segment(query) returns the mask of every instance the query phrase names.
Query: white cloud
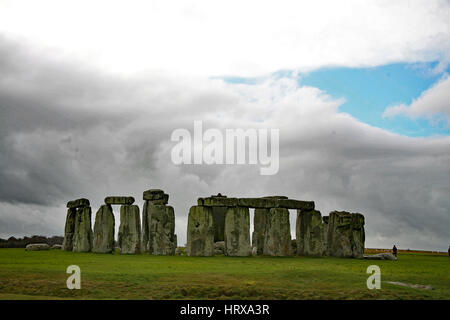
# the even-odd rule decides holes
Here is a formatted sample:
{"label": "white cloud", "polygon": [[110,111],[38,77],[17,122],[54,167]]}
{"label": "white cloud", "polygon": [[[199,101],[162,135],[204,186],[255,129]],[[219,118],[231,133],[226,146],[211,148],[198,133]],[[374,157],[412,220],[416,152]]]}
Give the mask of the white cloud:
{"label": "white cloud", "polygon": [[384,117],[394,117],[398,115],[405,115],[413,118],[424,117],[431,120],[442,119],[446,120],[449,125],[450,123],[450,77],[446,74],[444,77],[430,88],[423,92],[418,98],[413,100],[409,106],[403,104],[391,106],[386,109],[383,114]]}
{"label": "white cloud", "polygon": [[81,1],[42,0],[38,2],[15,0],[0,3],[0,31],[7,35],[30,43],[43,55],[53,54],[55,48],[59,49],[59,56],[76,56],[82,61],[119,72],[153,71],[212,76],[217,75],[238,75],[243,76],[262,75],[282,69],[300,69],[305,70],[329,65],[352,66],[372,66],[395,62],[414,62],[440,60],[440,68],[450,60],[450,3],[444,0],[428,1],[325,1],[211,1],[107,1]]}

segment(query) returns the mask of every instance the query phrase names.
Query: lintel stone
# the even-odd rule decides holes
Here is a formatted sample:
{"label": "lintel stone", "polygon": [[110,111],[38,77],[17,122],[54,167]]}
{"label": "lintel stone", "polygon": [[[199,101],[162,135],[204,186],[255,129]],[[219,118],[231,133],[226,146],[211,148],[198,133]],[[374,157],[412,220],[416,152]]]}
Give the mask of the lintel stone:
{"label": "lintel stone", "polygon": [[104,199],[105,203],[105,204],[114,205],[131,205],[133,204],[135,200],[134,197],[118,196],[109,196]]}
{"label": "lintel stone", "polygon": [[69,201],[67,204],[67,208],[72,208],[85,207],[90,206],[90,204],[89,200],[84,198],[80,198],[80,199]]}

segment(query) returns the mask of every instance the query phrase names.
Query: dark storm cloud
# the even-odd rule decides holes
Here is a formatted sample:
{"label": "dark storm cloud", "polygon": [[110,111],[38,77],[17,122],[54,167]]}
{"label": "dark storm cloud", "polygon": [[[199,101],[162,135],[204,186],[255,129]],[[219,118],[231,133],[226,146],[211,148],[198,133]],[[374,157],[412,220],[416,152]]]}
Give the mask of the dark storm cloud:
{"label": "dark storm cloud", "polygon": [[[230,196],[260,196],[274,194],[284,194],[294,198],[316,201],[316,205],[324,216],[334,209],[363,212],[366,216],[367,246],[390,246],[394,241],[402,247],[446,249],[448,240],[450,198],[450,141],[448,137],[426,139],[402,137],[361,123],[348,115],[336,113],[340,102],[332,99],[316,88],[298,88],[295,79],[270,79],[254,85],[231,85],[218,80],[171,78],[153,74],[142,74],[131,77],[108,74],[81,62],[64,60],[50,52],[39,52],[0,38],[0,226],[0,236],[39,233],[62,233],[65,213],[64,202],[81,196],[90,198],[94,213],[106,195],[121,194],[134,196],[140,206],[143,190],[154,187],[162,188],[168,192],[177,217],[176,230],[180,244],[185,242],[186,217],[190,206],[195,204],[197,197],[221,192]],[[256,166],[175,166],[170,160],[170,133],[177,128],[186,128],[192,132],[193,120],[203,120],[205,128],[280,128],[280,172],[273,176],[261,176]]]}

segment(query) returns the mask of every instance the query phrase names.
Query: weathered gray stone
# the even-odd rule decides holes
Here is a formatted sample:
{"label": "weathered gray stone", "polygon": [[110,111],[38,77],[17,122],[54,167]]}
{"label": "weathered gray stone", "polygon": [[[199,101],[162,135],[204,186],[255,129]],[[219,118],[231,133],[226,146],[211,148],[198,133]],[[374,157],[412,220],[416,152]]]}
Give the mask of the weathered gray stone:
{"label": "weathered gray stone", "polygon": [[120,249],[121,254],[136,254],[141,252],[141,229],[139,207],[136,205],[122,205],[120,209],[120,222],[118,238],[118,242]]}
{"label": "weathered gray stone", "polygon": [[208,198],[198,198],[198,205],[201,206],[213,206],[217,207],[222,206],[228,207],[235,206],[238,204],[238,199],[236,198],[216,197],[210,197]]}
{"label": "weathered gray stone", "polygon": [[238,206],[253,208],[273,208],[278,207],[278,201],[277,199],[269,198],[239,198],[238,201]]}
{"label": "weathered gray stone", "polygon": [[225,254],[225,242],[223,241],[219,241],[214,243],[214,254],[217,255],[221,255]]}
{"label": "weathered gray stone", "polygon": [[174,233],[175,227],[175,217],[173,207],[162,205],[147,205],[148,215],[148,231],[149,233],[148,250],[150,254],[159,255],[174,255],[177,244],[176,237]]}
{"label": "weathered gray stone", "polygon": [[306,256],[322,256],[326,252],[324,244],[324,228],[320,211],[312,210],[308,211],[302,210],[297,211],[296,229],[297,251],[297,255]]}
{"label": "weathered gray stone", "polygon": [[[143,192],[143,200],[159,200],[164,199],[165,195],[164,191],[160,189],[150,189]],[[168,199],[168,194],[167,197]]]}
{"label": "weathered gray stone", "polygon": [[142,216],[142,223],[141,244],[141,248],[143,252],[148,252],[149,229],[148,219],[149,215],[149,213],[148,208],[150,204],[148,200],[147,199],[144,203],[143,207]]}
{"label": "weathered gray stone", "polygon": [[214,241],[216,242],[220,241],[224,241],[225,237],[224,233],[225,227],[225,216],[227,211],[227,207],[212,207],[213,218],[214,228]]}
{"label": "weathered gray stone", "polygon": [[27,251],[36,251],[49,250],[50,248],[50,246],[48,244],[44,243],[39,243],[35,244],[28,244],[25,249]]}
{"label": "weathered gray stone", "polygon": [[187,252],[189,256],[212,256],[214,253],[214,227],[212,209],[211,207],[199,206],[194,206],[190,208],[188,220],[187,237]]}
{"label": "weathered gray stone", "polygon": [[278,207],[283,208],[291,209],[308,210],[314,210],[315,206],[315,205],[314,201],[305,201],[290,199],[279,199],[278,201],[277,199],[278,205]]}
{"label": "weathered gray stone", "polygon": [[115,224],[115,220],[111,205],[103,204],[96,213],[96,217],[94,225],[94,231],[93,252],[98,253],[112,253],[114,250],[114,240]]}
{"label": "weathered gray stone", "polygon": [[380,253],[371,255],[364,255],[363,258],[367,260],[397,260],[397,257],[391,253],[387,253],[388,252],[384,253]]}
{"label": "weathered gray stone", "polygon": [[55,244],[50,248],[56,250],[61,250],[62,249],[62,245],[58,244]]}
{"label": "weathered gray stone", "polygon": [[322,217],[323,223],[323,235],[324,233],[323,239],[324,251],[324,255],[327,255],[328,253],[328,247],[327,243],[328,237],[328,232],[329,218],[328,216],[324,216]]}
{"label": "weathered gray stone", "polygon": [[247,256],[251,255],[250,238],[250,220],[249,209],[246,207],[239,207],[229,207],[226,213],[225,220],[225,255],[230,256]]}
{"label": "weathered gray stone", "polygon": [[135,201],[134,197],[118,196],[109,196],[104,199],[105,204],[114,205],[132,205]]}
{"label": "weathered gray stone", "polygon": [[292,255],[297,255],[297,241],[296,239],[292,239],[291,242],[291,251]]}
{"label": "weathered gray stone", "polygon": [[77,209],[76,214],[75,223],[75,227],[73,241],[73,252],[89,252],[92,250],[93,238],[93,234],[91,224],[91,207],[82,207]]}
{"label": "weathered gray stone", "polygon": [[62,249],[66,251],[72,251],[73,249],[73,241],[75,230],[76,213],[77,209],[75,208],[69,208],[67,212],[65,226],[65,231],[64,236],[63,247]]}
{"label": "weathered gray stone", "polygon": [[363,214],[355,213],[332,211],[329,216],[327,232],[327,252],[329,256],[363,258],[365,236],[364,227],[364,218]]}
{"label": "weathered gray stone", "polygon": [[90,206],[89,200],[84,198],[80,198],[80,199],[69,201],[67,204],[67,208],[74,208]]}
{"label": "weathered gray stone", "polygon": [[292,255],[291,248],[291,239],[290,228],[289,213],[288,209],[282,208],[272,208],[269,212],[269,217],[267,221],[265,242],[263,252],[264,255],[275,256],[288,256]]}
{"label": "weathered gray stone", "polygon": [[175,255],[181,255],[185,256],[186,254],[186,248],[181,247],[177,247],[175,250]]}
{"label": "weathered gray stone", "polygon": [[266,235],[266,231],[268,223],[270,209],[254,209],[254,230],[252,236],[252,247],[256,248],[256,255],[262,255],[264,250],[264,246]]}

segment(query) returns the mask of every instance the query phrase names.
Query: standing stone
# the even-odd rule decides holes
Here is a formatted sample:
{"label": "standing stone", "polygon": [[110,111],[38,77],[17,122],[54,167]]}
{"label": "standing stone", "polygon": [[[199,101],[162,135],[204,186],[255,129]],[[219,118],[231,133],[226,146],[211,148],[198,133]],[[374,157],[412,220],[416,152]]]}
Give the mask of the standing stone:
{"label": "standing stone", "polygon": [[291,239],[290,228],[289,213],[288,209],[284,208],[272,208],[269,212],[269,217],[267,221],[267,228],[263,254],[271,256],[291,256]]}
{"label": "standing stone", "polygon": [[247,256],[251,255],[250,238],[250,225],[249,208],[243,207],[237,206],[239,207],[229,207],[226,213],[225,220],[225,255],[230,256]]}
{"label": "standing stone", "polygon": [[120,249],[121,254],[136,254],[141,252],[141,229],[139,207],[136,205],[122,205],[120,209],[120,222],[118,238],[118,242]]}
{"label": "standing stone", "polygon": [[214,241],[216,242],[225,240],[224,229],[225,231],[225,218],[227,210],[227,207],[212,207],[213,218],[214,228]]}
{"label": "standing stone", "polygon": [[307,211],[302,210],[298,210],[297,213],[296,229],[297,251],[297,255],[306,256],[322,256],[325,250],[323,237],[324,239],[323,226],[322,219],[320,211],[313,210]]}
{"label": "standing stone", "polygon": [[364,215],[357,213],[342,212],[334,211],[329,214],[327,233],[327,246],[328,256],[362,258],[363,256],[365,236],[364,229]]}
{"label": "standing stone", "polygon": [[93,252],[98,253],[112,253],[114,249],[114,243],[115,221],[114,216],[111,205],[103,204],[96,213],[96,217],[94,227],[94,231]]}
{"label": "standing stone", "polygon": [[189,212],[187,232],[187,252],[189,256],[214,256],[214,227],[212,209],[211,207],[197,206],[192,206]]}
{"label": "standing stone", "polygon": [[149,215],[148,211],[149,201],[145,201],[143,206],[142,219],[142,235],[141,243],[143,253],[148,251],[149,231],[148,216]]}
{"label": "standing stone", "polygon": [[148,216],[148,250],[150,254],[159,255],[174,255],[177,244],[176,243],[176,238],[174,233],[175,229],[175,217],[173,207],[164,205],[148,205],[147,209],[149,213]]}
{"label": "standing stone", "polygon": [[267,227],[270,209],[254,209],[254,230],[252,236],[252,247],[256,248],[256,255],[262,255],[264,250],[264,246],[266,235],[266,229]]}
{"label": "standing stone", "polygon": [[82,207],[77,209],[76,214],[74,234],[73,241],[73,252],[89,252],[92,250],[93,236],[91,224],[91,207]]}
{"label": "standing stone", "polygon": [[75,208],[69,208],[67,212],[66,220],[65,225],[65,230],[64,239],[63,243],[62,250],[68,251],[72,251],[73,249],[73,241],[75,230],[76,213],[77,209]]}
{"label": "standing stone", "polygon": [[322,217],[323,223],[323,231],[324,237],[323,235],[324,247],[324,255],[328,255],[328,246],[327,242],[328,238],[328,230],[329,220],[329,216],[324,216]]}
{"label": "standing stone", "polygon": [[352,216],[352,247],[353,257],[356,258],[363,258],[365,245],[365,232],[364,227],[365,223],[365,219],[363,215],[358,213],[353,213]]}

